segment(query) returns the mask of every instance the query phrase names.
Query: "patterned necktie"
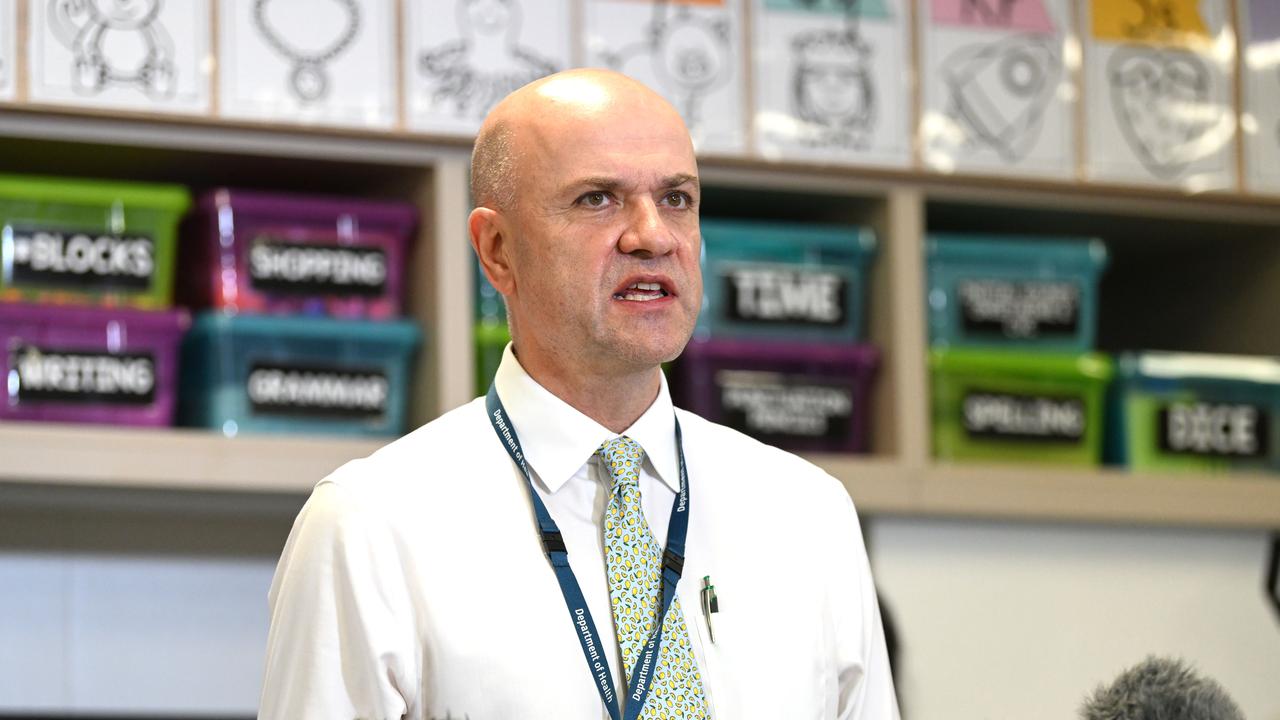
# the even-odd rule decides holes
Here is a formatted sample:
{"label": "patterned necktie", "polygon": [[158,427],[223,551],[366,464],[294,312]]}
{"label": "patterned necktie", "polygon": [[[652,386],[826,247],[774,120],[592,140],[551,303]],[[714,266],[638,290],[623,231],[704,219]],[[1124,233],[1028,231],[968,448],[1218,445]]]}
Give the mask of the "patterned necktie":
{"label": "patterned necktie", "polygon": [[[623,436],[603,444],[597,452],[602,456],[613,482],[605,520],[605,548],[611,605],[628,683],[640,652],[651,636],[662,598],[661,561],[662,552],[651,532],[642,512],[639,484],[639,472],[645,454],[634,440]],[[700,674],[692,652],[685,620],[677,596],[666,614],[657,664],[649,695],[640,717],[644,720],[704,719],[709,715]]]}

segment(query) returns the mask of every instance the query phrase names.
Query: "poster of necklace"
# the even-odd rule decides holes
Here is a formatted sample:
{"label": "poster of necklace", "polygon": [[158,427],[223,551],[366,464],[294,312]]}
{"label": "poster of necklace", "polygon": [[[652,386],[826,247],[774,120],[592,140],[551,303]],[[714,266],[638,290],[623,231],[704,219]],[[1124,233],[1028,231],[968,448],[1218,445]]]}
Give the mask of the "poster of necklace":
{"label": "poster of necklace", "polygon": [[901,0],[754,0],[753,62],[756,82],[754,128],[759,153],[771,159],[795,159],[858,164],[904,167],[911,163],[910,33],[909,12]]}
{"label": "poster of necklace", "polygon": [[1085,47],[1088,172],[1089,179],[1144,184],[1180,186],[1194,192],[1235,187],[1234,34],[1230,26],[1228,0],[1091,0],[1086,5]]}
{"label": "poster of necklace", "polygon": [[227,117],[257,120],[283,120],[306,123],[384,128],[394,126],[397,116],[395,81],[396,44],[395,0],[220,0],[220,113]]}
{"label": "poster of necklace", "polygon": [[206,0],[138,0],[130,3],[113,0],[29,0],[28,5],[30,21],[29,41],[30,95],[31,101],[135,110],[200,114],[208,111],[210,99],[209,5]]}
{"label": "poster of necklace", "polygon": [[1241,24],[1241,44],[1245,77],[1242,122],[1248,188],[1254,192],[1280,194],[1280,4],[1273,0],[1241,0],[1239,5]]}
{"label": "poster of necklace", "polygon": [[925,0],[920,3],[923,107],[920,130],[925,164],[934,170],[1029,175],[1066,179],[1075,177],[1075,82],[1067,62],[1073,35],[1070,0]]}
{"label": "poster of necklace", "polygon": [[15,0],[0,0],[0,101],[9,100],[14,97],[16,83],[15,73],[16,67],[16,13]]}
{"label": "poster of necklace", "polygon": [[742,0],[584,0],[585,65],[611,68],[638,79],[664,95],[683,116],[698,152],[737,154],[745,150],[745,98],[742,50]]}
{"label": "poster of necklace", "polygon": [[569,0],[415,0],[406,5],[403,74],[408,123],[413,129],[452,134],[473,135],[490,109],[513,90],[541,77],[572,67],[572,42]]}

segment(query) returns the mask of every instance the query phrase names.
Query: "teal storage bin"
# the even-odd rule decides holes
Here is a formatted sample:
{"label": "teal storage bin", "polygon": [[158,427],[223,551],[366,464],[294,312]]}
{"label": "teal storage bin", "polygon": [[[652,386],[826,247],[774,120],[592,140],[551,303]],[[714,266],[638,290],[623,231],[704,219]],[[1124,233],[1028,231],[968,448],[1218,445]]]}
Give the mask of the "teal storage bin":
{"label": "teal storage bin", "polygon": [[237,316],[209,313],[198,317],[183,343],[179,420],[184,425],[217,429],[230,436],[242,433],[278,433],[394,436],[404,432],[414,356],[422,335],[411,321],[374,322],[313,317]]}
{"label": "teal storage bin", "polygon": [[1094,349],[1097,332],[1099,278],[1107,263],[1106,245],[1095,239],[1050,239],[1027,237],[933,234],[927,239],[928,308],[930,341],[934,347],[966,347],[1080,353]]}
{"label": "teal storage bin", "polygon": [[702,221],[704,304],[696,330],[698,339],[747,339],[855,344],[863,339],[869,265],[875,256],[876,238],[870,229],[853,226],[789,224],[746,221],[708,220]]}
{"label": "teal storage bin", "polygon": [[1118,378],[1111,393],[1107,459],[1136,470],[1205,472],[1280,469],[1280,359],[1151,352],[1125,354],[1118,361]]}

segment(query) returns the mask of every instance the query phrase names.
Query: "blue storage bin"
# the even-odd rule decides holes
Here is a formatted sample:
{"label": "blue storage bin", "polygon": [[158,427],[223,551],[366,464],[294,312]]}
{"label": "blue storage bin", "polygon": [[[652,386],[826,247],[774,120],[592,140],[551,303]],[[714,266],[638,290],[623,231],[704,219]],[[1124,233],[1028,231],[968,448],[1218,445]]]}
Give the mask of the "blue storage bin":
{"label": "blue storage bin", "polygon": [[1120,358],[1118,378],[1111,391],[1108,431],[1108,461],[1138,470],[1214,472],[1228,470],[1280,470],[1280,361],[1268,358],[1149,352],[1126,354]]}
{"label": "blue storage bin", "polygon": [[697,339],[762,339],[853,344],[863,340],[868,268],[877,247],[873,231],[855,226],[808,225],[738,221],[706,220],[702,221],[704,302],[696,331]]}
{"label": "blue storage bin", "polygon": [[927,239],[929,339],[934,347],[981,347],[1081,353],[1093,350],[1097,334],[1098,280],[1108,260],[1105,246],[1099,239],[1051,239],[934,234]]}
{"label": "blue storage bin", "polygon": [[236,316],[210,313],[198,317],[183,343],[179,420],[185,425],[218,429],[228,436],[243,433],[291,433],[390,436],[404,432],[412,363],[422,333],[411,321],[374,322],[313,317]]}

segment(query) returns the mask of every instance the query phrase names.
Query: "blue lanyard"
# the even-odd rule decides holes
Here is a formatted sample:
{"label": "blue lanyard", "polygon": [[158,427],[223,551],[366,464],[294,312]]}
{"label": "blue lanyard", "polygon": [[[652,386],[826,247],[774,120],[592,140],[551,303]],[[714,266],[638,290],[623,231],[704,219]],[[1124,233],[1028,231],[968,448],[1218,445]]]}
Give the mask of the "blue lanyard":
{"label": "blue lanyard", "polygon": [[[599,635],[579,585],[569,565],[567,552],[562,535],[534,488],[519,440],[494,386],[490,386],[486,401],[488,416],[500,441],[523,476],[535,511],[542,545],[559,583],[586,660],[602,700],[612,720],[623,718],[610,669],[599,643]],[[645,704],[652,682],[661,644],[663,622],[674,597],[676,586],[682,574],[688,525],[688,479],[682,443],[682,433],[678,419],[674,422],[679,464],[680,492],[674,500],[669,525],[667,547],[663,555],[662,602],[651,637],[639,654],[627,687],[626,720],[636,720]]]}

